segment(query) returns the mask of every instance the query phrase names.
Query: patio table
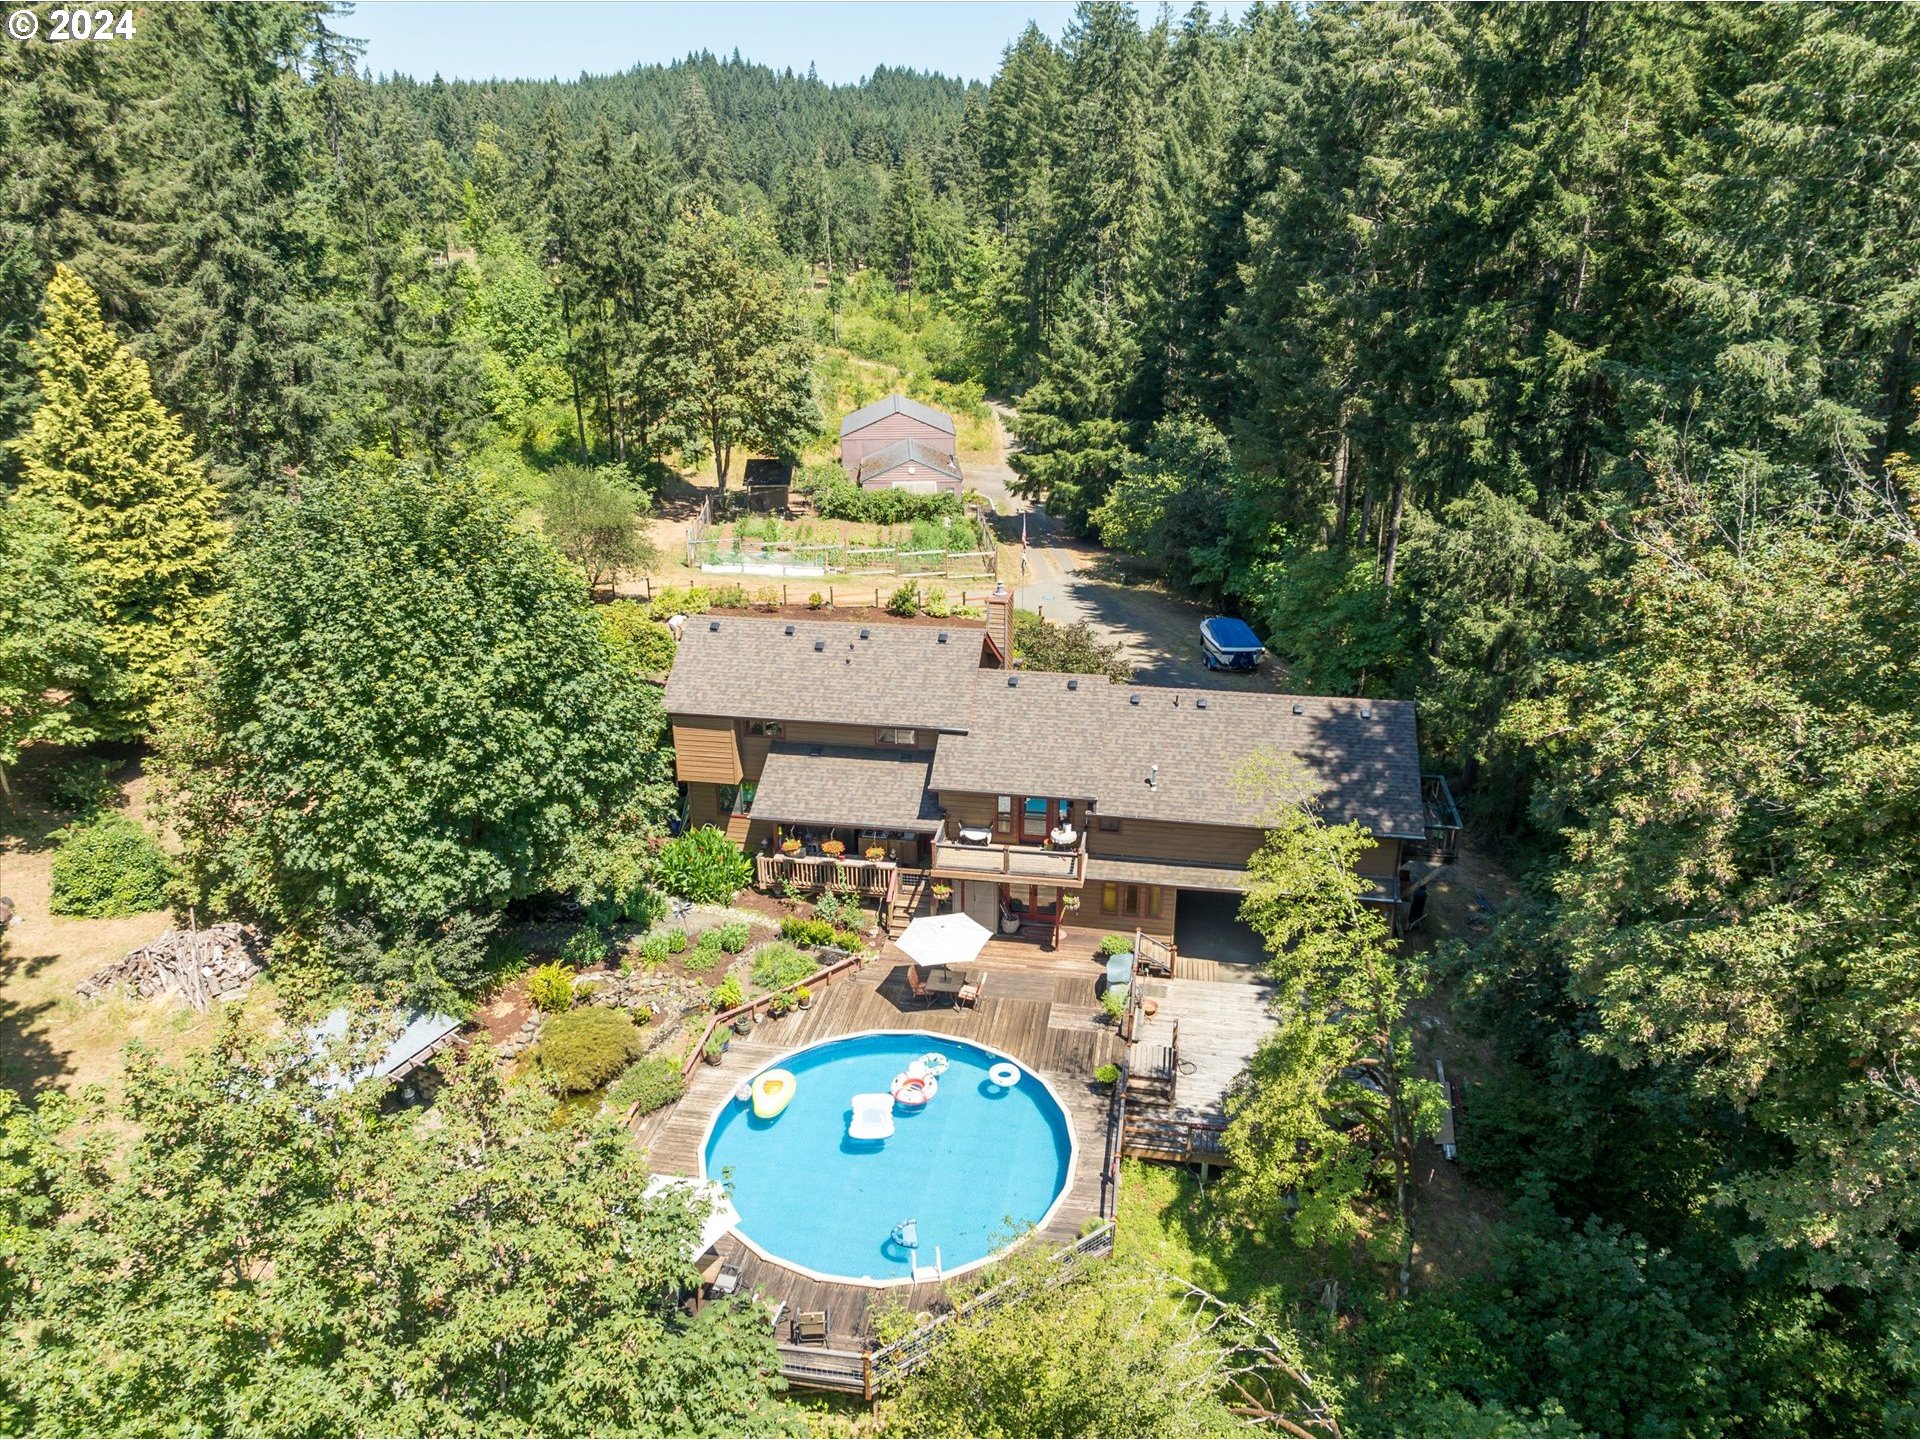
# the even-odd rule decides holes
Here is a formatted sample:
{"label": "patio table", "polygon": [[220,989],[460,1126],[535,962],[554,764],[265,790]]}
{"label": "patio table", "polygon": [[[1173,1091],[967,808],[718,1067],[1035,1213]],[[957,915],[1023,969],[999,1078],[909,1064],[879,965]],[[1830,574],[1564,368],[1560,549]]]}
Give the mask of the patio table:
{"label": "patio table", "polygon": [[932,966],[923,970],[923,982],[927,990],[941,994],[957,995],[964,986],[972,983],[970,972],[949,966]]}

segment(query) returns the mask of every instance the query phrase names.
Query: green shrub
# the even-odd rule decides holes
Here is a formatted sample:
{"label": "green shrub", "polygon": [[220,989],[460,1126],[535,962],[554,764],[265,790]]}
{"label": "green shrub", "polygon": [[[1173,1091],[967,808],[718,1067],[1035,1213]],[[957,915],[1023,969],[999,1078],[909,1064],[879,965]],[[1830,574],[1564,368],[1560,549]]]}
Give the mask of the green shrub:
{"label": "green shrub", "polygon": [[830,921],[817,918],[807,919],[788,917],[782,921],[780,929],[782,939],[798,945],[823,945],[831,943],[836,929]]}
{"label": "green shrub", "polygon": [[630,601],[618,601],[595,608],[595,614],[610,648],[623,663],[641,675],[662,675],[671,669],[676,651],[676,643],[671,632],[663,622],[650,616],[649,607]]}
{"label": "green shrub", "polygon": [[43,792],[48,803],[61,811],[82,815],[110,807],[117,798],[117,790],[112,780],[113,764],[104,760],[81,757],[67,761],[48,773]]}
{"label": "green shrub", "polygon": [[598,928],[590,925],[579,929],[565,941],[559,951],[558,958],[561,963],[576,970],[591,968],[601,963],[607,955],[609,944],[606,934]]}
{"label": "green shrub", "polygon": [[543,1013],[556,1014],[569,1010],[574,1000],[575,990],[572,973],[566,966],[552,961],[533,969],[528,975],[528,993],[530,1002]]}
{"label": "green shrub", "polygon": [[729,954],[738,954],[744,951],[750,940],[751,930],[746,922],[729,922],[707,933],[716,937],[717,943],[722,950]]}
{"label": "green shrub", "polygon": [[723,1034],[716,1034],[709,1037],[702,1047],[702,1057],[710,1064],[718,1063],[725,1050],[727,1042]]}
{"label": "green shrub", "polygon": [[825,597],[819,592],[811,592],[808,597],[807,602],[809,609],[820,610],[825,604]]}
{"label": "green shrub", "polygon": [[671,954],[682,954],[688,949],[688,934],[683,928],[675,927],[665,932],[665,942],[667,951]]}
{"label": "green shrub", "polygon": [[1108,1018],[1117,1023],[1124,1015],[1127,1003],[1127,990],[1125,986],[1110,985],[1104,989],[1101,995],[1101,1004]]}
{"label": "green shrub", "polygon": [[897,588],[890,597],[885,608],[889,614],[906,617],[918,615],[922,607],[920,587],[916,581],[909,581]]}
{"label": "green shrub", "polygon": [[829,942],[833,947],[850,952],[857,952],[864,948],[865,941],[860,932],[850,929],[836,929],[832,932]]}
{"label": "green shrub", "polygon": [[1131,952],[1134,944],[1132,936],[1111,932],[1099,941],[1098,952],[1101,956],[1110,957]]}
{"label": "green shrub", "polygon": [[669,588],[656,592],[647,605],[648,613],[652,620],[663,622],[675,615],[693,616],[706,613],[713,605],[711,593],[706,587],[695,586],[682,588]]}
{"label": "green shrub", "polygon": [[154,838],[132,818],[109,813],[90,821],[75,823],[58,832],[58,844],[51,863],[51,910],[56,915],[107,918],[130,915],[163,907],[175,867]]}
{"label": "green shrub", "polygon": [[895,489],[866,490],[850,479],[840,465],[829,462],[805,466],[796,477],[796,486],[810,496],[816,513],[823,518],[875,524],[901,524],[915,521],[962,517],[965,510],[959,497],[947,492],[917,494]]}
{"label": "green shrub", "polygon": [[733,584],[715,588],[711,591],[713,608],[740,609],[749,608],[749,598],[744,586]]}
{"label": "green shrub", "polygon": [[[1049,672],[1103,674],[1116,683],[1125,683],[1132,677],[1132,666],[1124,657],[1122,646],[1102,641],[1086,620],[1063,626],[1029,612],[1016,610],[1013,637],[1015,652],[1028,669]],[[1353,693],[1335,690],[1311,693]]]}
{"label": "green shrub", "polygon": [[687,1088],[678,1066],[665,1056],[652,1056],[635,1061],[609,1087],[606,1098],[609,1106],[622,1114],[637,1105],[637,1114],[644,1115],[652,1113],[679,1099]]}
{"label": "green shrub", "polygon": [[736,1008],[743,1003],[745,997],[739,979],[733,975],[729,975],[709,992],[709,1001],[714,1011],[724,1011]]}
{"label": "green shrub", "polygon": [[641,959],[652,966],[665,963],[669,957],[667,935],[663,932],[647,936],[639,946]]}
{"label": "green shrub", "polygon": [[694,950],[697,955],[710,958],[716,956],[722,951],[721,938],[717,929],[711,928],[699,934],[694,944]]}
{"label": "green shrub", "polygon": [[1115,1064],[1108,1063],[1101,1065],[1095,1069],[1093,1077],[1098,1084],[1109,1087],[1117,1083],[1119,1076],[1119,1070]]}
{"label": "green shrub", "polygon": [[532,1057],[564,1094],[584,1093],[607,1083],[643,1054],[644,1047],[640,1030],[624,1010],[590,1005],[558,1014],[546,1022]]}
{"label": "green shrub", "polygon": [[725,904],[749,882],[753,868],[750,858],[718,829],[700,826],[668,841],[660,850],[655,867],[655,883],[667,892],[696,903]]}
{"label": "green shrub", "polygon": [[801,981],[820,968],[817,961],[786,943],[775,942],[762,948],[752,957],[751,980],[757,988],[767,991],[781,989]]}

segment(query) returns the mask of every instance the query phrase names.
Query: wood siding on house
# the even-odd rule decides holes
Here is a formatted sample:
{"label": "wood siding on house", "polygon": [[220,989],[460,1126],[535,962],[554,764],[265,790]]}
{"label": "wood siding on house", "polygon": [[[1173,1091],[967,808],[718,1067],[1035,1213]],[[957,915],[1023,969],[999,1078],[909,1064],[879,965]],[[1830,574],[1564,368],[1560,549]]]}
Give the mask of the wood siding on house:
{"label": "wood siding on house", "polygon": [[867,455],[902,440],[916,440],[940,452],[951,453],[956,445],[955,435],[903,413],[895,413],[881,418],[842,437],[842,463],[850,478],[856,475],[860,461]]}
{"label": "wood siding on house", "polygon": [[737,742],[735,721],[729,718],[694,716],[673,716],[672,735],[676,759],[676,775],[681,782],[738,783],[743,777],[740,748]]}
{"label": "wood siding on house", "polygon": [[1083,891],[1081,908],[1073,918],[1077,924],[1098,926],[1122,932],[1137,928],[1151,935],[1170,937],[1174,934],[1178,890],[1172,887],[1135,887],[1139,889],[1157,888],[1160,895],[1158,916],[1127,916],[1123,912],[1125,886],[1116,885],[1122,896],[1112,911],[1104,909],[1107,882],[1091,880]]}
{"label": "wood siding on house", "polygon": [[1119,831],[1102,830],[1096,817],[1088,833],[1089,855],[1222,866],[1243,867],[1262,841],[1262,831],[1248,828],[1121,818]]}

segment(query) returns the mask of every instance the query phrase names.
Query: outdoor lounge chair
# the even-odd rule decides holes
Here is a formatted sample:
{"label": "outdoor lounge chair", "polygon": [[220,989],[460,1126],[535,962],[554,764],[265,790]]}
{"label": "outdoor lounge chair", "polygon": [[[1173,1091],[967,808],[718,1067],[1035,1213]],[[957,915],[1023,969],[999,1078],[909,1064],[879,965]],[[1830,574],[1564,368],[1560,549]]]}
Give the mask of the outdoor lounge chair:
{"label": "outdoor lounge chair", "polygon": [[917,963],[910,963],[907,969],[907,982],[912,999],[923,1005],[931,1005],[936,998],[926,985],[924,975]]}
{"label": "outdoor lounge chair", "polygon": [[848,1127],[849,1138],[856,1141],[881,1141],[894,1134],[894,1102],[891,1094],[883,1091],[854,1094],[851,1100],[852,1115]]}
{"label": "outdoor lounge chair", "polygon": [[975,1006],[984,990],[987,979],[986,972],[976,972],[969,976],[968,982],[961,987],[956,996],[956,1003],[962,1006],[971,1007]]}
{"label": "outdoor lounge chair", "polygon": [[791,1344],[819,1344],[824,1346],[828,1340],[830,1311],[818,1311],[798,1312],[794,1319],[791,1332]]}
{"label": "outdoor lounge chair", "polygon": [[740,1267],[729,1263],[722,1265],[717,1275],[711,1283],[709,1289],[710,1295],[715,1298],[734,1295],[738,1292],[742,1274]]}

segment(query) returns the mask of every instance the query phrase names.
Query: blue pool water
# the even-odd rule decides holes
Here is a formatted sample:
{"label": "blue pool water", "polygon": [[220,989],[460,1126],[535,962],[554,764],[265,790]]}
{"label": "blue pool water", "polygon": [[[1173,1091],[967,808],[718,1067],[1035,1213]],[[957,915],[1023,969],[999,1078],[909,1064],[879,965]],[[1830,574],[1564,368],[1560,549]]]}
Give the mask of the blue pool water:
{"label": "blue pool water", "polygon": [[[1071,1150],[1069,1124],[1056,1098],[1030,1073],[1008,1091],[990,1085],[987,1070],[1008,1056],[930,1033],[879,1033],[826,1042],[776,1062],[797,1077],[796,1095],[783,1114],[768,1122],[754,1116],[750,1104],[729,1099],[707,1136],[705,1173],[726,1183],[742,1221],[738,1230],[768,1255],[835,1279],[892,1280],[910,1275],[910,1256],[890,1238],[896,1224],[917,1220],[921,1265],[933,1265],[936,1245],[947,1272],[988,1257],[1021,1229],[1043,1219],[1068,1182]],[[941,1052],[950,1064],[933,1099],[918,1111],[895,1105],[895,1133],[880,1143],[847,1139],[851,1095],[885,1091],[910,1062],[931,1051]]]}

